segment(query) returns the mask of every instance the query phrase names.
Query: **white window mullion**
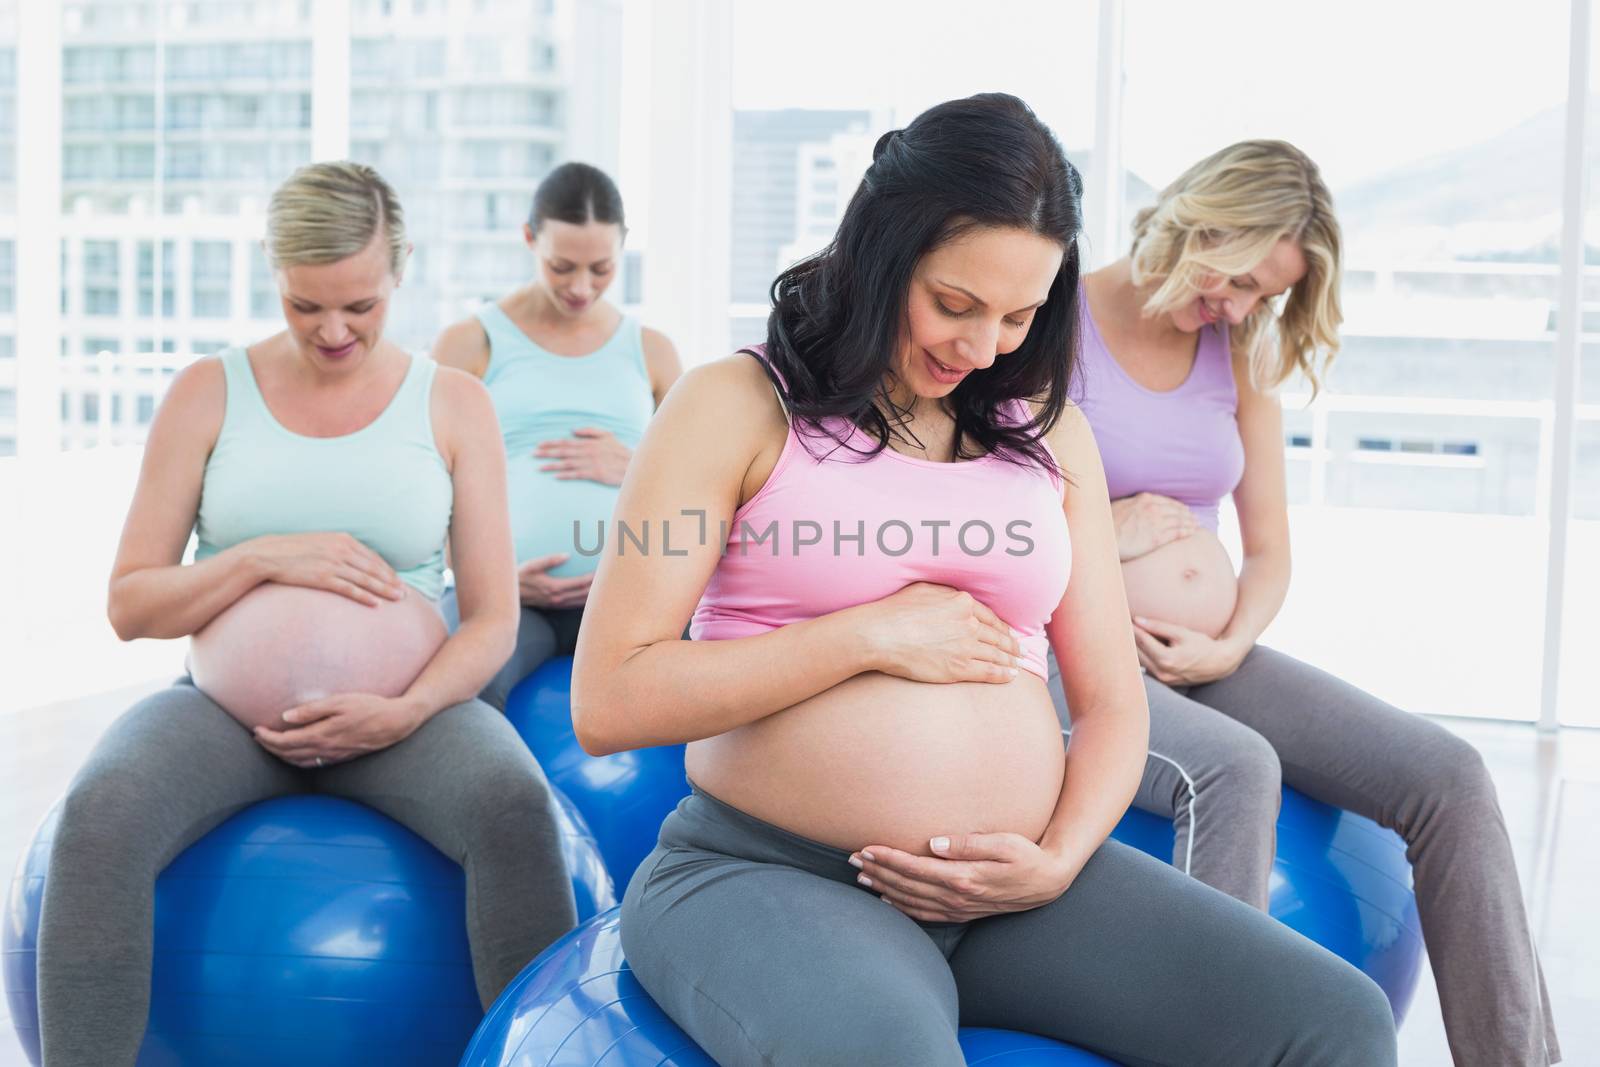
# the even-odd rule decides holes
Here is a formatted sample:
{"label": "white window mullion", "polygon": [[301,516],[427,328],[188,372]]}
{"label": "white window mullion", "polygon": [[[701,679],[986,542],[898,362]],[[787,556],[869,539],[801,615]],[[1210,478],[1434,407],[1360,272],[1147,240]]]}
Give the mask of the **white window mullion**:
{"label": "white window mullion", "polygon": [[732,0],[686,0],[681,4],[655,10],[652,20],[651,111],[650,125],[651,177],[648,247],[645,252],[644,318],[672,338],[688,366],[724,356],[729,346],[732,137]]}
{"label": "white window mullion", "polygon": [[344,160],[350,156],[350,128],[351,0],[318,0],[313,9],[312,32],[312,131],[311,157],[315,161]]}
{"label": "white window mullion", "polygon": [[1124,24],[1123,0],[1100,0],[1097,67],[1095,137],[1093,151],[1085,181],[1087,261],[1082,264],[1085,271],[1102,266],[1118,258],[1125,243],[1125,235],[1122,231],[1122,199],[1125,183],[1122,153],[1122,90],[1125,71],[1123,41]]}
{"label": "white window mullion", "polygon": [[15,248],[15,305],[17,309],[17,453],[23,459],[53,455],[61,449],[60,390],[61,283],[62,13],[55,4],[26,3],[19,6],[17,47],[17,238]]}
{"label": "white window mullion", "polygon": [[1563,225],[1554,396],[1554,423],[1551,443],[1547,572],[1539,729],[1552,732],[1559,727],[1559,690],[1567,548],[1571,514],[1570,506],[1575,454],[1575,421],[1582,333],[1582,293],[1584,262],[1584,223],[1587,189],[1584,161],[1589,87],[1590,39],[1590,0],[1571,0],[1569,73],[1564,160]]}

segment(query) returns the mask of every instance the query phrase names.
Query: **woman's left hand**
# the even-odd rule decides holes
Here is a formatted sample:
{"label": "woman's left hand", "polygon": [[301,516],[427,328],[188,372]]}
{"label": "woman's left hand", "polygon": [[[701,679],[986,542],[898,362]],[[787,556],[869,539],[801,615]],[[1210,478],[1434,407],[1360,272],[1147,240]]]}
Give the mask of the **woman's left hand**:
{"label": "woman's left hand", "polygon": [[534,456],[551,461],[541,465],[540,470],[553,472],[558,480],[590,480],[613,486],[621,486],[632,451],[612,434],[598,428],[582,427],[574,430],[571,439],[560,439],[541,442],[534,451]]}
{"label": "woman's left hand", "polygon": [[965,922],[992,915],[1029,910],[1053,901],[1069,887],[1078,869],[1022,835],[1010,833],[975,833],[930,839],[932,857],[920,856],[885,846],[870,845],[851,855],[851,864],[860,868],[857,881],[915,920],[940,922]]}
{"label": "woman's left hand", "polygon": [[254,732],[255,739],[271,753],[284,761],[303,768],[318,767],[345,761],[391,746],[413,733],[425,718],[404,698],[388,698],[365,693],[344,693],[306,703],[284,712],[282,717],[287,726],[280,731],[258,726]]}
{"label": "woman's left hand", "polygon": [[1235,644],[1175,624],[1136,616],[1133,623],[1139,661],[1149,675],[1167,685],[1199,685],[1232,675],[1248,651],[1248,647],[1241,650]]}

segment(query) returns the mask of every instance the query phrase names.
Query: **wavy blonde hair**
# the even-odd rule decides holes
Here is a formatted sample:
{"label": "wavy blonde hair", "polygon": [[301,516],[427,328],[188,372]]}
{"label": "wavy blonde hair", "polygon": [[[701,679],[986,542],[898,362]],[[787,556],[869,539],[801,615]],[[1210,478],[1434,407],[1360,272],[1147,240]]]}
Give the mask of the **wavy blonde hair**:
{"label": "wavy blonde hair", "polygon": [[273,268],[333,263],[365,250],[381,229],[392,272],[399,277],[408,250],[403,211],[393,188],[370,166],[346,161],[313,163],[298,168],[274,191],[268,208],[266,252]]}
{"label": "wavy blonde hair", "polygon": [[1132,275],[1135,285],[1156,284],[1143,309],[1148,316],[1172,311],[1195,299],[1207,277],[1245,275],[1262,262],[1281,238],[1294,239],[1304,254],[1308,273],[1292,286],[1279,314],[1265,299],[1230,336],[1235,351],[1247,355],[1253,380],[1259,387],[1274,388],[1299,370],[1317,392],[1320,377],[1339,349],[1341,262],[1341,233],[1330,194],[1314,162],[1292,144],[1276,140],[1252,140],[1230,145],[1192,166],[1161,192],[1156,204],[1140,211],[1133,220]]}

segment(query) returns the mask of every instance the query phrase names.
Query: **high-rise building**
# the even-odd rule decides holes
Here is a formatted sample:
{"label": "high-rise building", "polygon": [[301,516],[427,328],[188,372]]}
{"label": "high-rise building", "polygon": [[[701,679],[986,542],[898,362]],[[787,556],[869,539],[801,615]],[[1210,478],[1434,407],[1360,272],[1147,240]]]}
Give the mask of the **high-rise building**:
{"label": "high-rise building", "polygon": [[[313,31],[318,5],[301,0],[67,0],[62,12],[62,426],[64,447],[141,441],[168,380],[192,359],[281,329],[276,287],[260,245],[269,193],[292,169],[312,159],[314,105],[319,94],[343,90],[314,84]],[[389,336],[411,350],[425,350],[440,327],[532,275],[520,230],[535,186],[575,140],[594,162],[614,168],[618,116],[591,114],[597,106],[616,106],[616,92],[573,92],[574,83],[608,85],[619,81],[620,40],[574,57],[574,39],[621,33],[614,0],[349,0],[348,101],[348,156],[373,165],[398,188],[415,248],[389,322]],[[0,454],[14,450],[13,249],[3,216],[13,214],[15,47],[0,35]],[[568,136],[575,117],[586,123],[582,138]]]}
{"label": "high-rise building", "polygon": [[736,111],[733,117],[732,235],[730,273],[732,302],[766,305],[771,281],[780,268],[780,250],[795,240],[799,159],[803,145],[825,143],[835,134],[853,130],[865,133],[873,117],[870,111],[784,109],[773,111]]}

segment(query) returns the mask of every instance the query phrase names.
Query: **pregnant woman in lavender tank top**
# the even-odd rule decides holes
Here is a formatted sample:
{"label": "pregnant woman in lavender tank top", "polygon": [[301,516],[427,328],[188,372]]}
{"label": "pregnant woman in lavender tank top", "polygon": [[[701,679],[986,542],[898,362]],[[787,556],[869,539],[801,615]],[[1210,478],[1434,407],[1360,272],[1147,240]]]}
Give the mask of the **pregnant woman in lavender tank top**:
{"label": "pregnant woman in lavender tank top", "polygon": [[[1374,819],[1405,836],[1420,913],[1456,1065],[1545,1065],[1561,1059],[1508,840],[1492,783],[1476,750],[1435,723],[1401,711],[1319,670],[1255,643],[1283,604],[1290,572],[1281,410],[1270,390],[1297,371],[1310,379],[1337,347],[1340,231],[1315,163],[1283,141],[1251,141],[1224,149],[1190,168],[1135,219],[1132,254],[1083,278],[1080,403],[1102,454],[1151,717],[1150,750],[1136,806],[1174,818],[1176,866],[1258,909],[1267,906],[1280,783]],[[1232,492],[1244,545],[1238,577],[1216,534],[1218,504]],[[1069,723],[1065,695],[1051,679],[1058,710]]]}

